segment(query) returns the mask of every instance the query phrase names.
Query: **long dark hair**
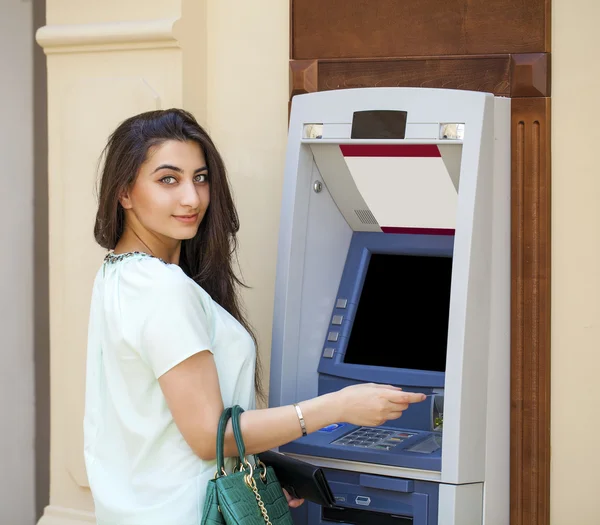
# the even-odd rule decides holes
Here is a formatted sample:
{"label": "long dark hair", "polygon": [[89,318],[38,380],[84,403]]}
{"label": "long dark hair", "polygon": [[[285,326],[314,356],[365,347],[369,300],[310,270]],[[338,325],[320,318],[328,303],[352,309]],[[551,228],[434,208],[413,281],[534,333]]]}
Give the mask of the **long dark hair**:
{"label": "long dark hair", "polygon": [[[134,182],[150,148],[169,140],[196,142],[204,152],[209,174],[210,188],[210,203],[196,235],[191,239],[182,241],[180,260],[180,268],[197,283],[219,304],[244,326],[256,344],[256,337],[241,308],[238,295],[238,286],[246,286],[234,273],[232,262],[237,250],[237,233],[239,229],[239,219],[232,197],[223,160],[210,137],[190,113],[180,109],[167,109],[147,112],[131,117],[120,124],[110,137],[101,157],[104,161],[99,187],[99,205],[94,228],[94,236],[99,245],[110,250],[114,249],[123,233],[125,222],[124,210],[119,201],[120,195]],[[260,362],[257,349],[255,380],[256,393],[259,397],[263,396],[260,374]]]}

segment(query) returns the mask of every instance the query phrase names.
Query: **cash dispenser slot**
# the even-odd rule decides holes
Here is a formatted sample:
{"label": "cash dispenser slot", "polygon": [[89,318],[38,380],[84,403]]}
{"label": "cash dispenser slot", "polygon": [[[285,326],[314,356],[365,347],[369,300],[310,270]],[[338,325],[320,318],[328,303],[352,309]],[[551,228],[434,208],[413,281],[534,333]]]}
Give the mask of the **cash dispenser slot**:
{"label": "cash dispenser slot", "polygon": [[414,520],[410,517],[401,516],[362,510],[358,509],[342,508],[335,507],[333,508],[323,508],[321,517],[322,523],[340,523],[352,525],[414,525]]}
{"label": "cash dispenser slot", "polygon": [[307,522],[313,525],[320,524],[342,523],[351,525],[427,525],[430,521],[437,522],[435,503],[438,497],[438,484],[407,479],[330,469],[323,469],[334,495],[336,503],[335,507],[325,508],[309,503]]}

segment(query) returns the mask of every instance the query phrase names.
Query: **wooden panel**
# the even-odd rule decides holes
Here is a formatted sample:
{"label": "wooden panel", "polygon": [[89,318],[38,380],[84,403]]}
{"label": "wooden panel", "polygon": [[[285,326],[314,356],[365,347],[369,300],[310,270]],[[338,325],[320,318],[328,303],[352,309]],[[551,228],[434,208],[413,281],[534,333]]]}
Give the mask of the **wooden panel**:
{"label": "wooden panel", "polygon": [[330,58],[372,58],[381,57],[529,53],[549,52],[549,22],[550,0],[429,0],[409,1],[387,0],[292,0],[292,59]]}
{"label": "wooden panel", "polygon": [[437,57],[420,58],[410,57],[386,59],[306,60],[290,60],[290,97],[307,92],[366,87],[426,87],[460,89],[489,92],[498,96],[525,97],[544,97],[550,95],[550,59],[548,54],[516,54],[512,55]]}
{"label": "wooden panel", "polygon": [[289,86],[290,92],[290,99],[297,94],[303,94],[313,92],[317,90],[318,76],[318,61],[314,60],[302,60],[300,61],[290,61],[290,70],[289,68],[290,78]]}
{"label": "wooden panel", "polygon": [[511,400],[511,525],[549,525],[550,443],[550,187],[550,98],[517,98],[512,100],[512,225]]}
{"label": "wooden panel", "polygon": [[511,97],[549,97],[551,88],[550,67],[550,56],[547,52],[537,54],[516,54],[511,56],[511,65],[510,69],[511,85]]}
{"label": "wooden panel", "polygon": [[461,89],[490,92],[502,96],[509,96],[509,85],[510,59],[509,55],[499,55],[491,57],[451,57],[410,58],[379,60],[354,60],[338,61],[320,60],[318,70],[318,91],[346,88],[373,87],[417,87]]}

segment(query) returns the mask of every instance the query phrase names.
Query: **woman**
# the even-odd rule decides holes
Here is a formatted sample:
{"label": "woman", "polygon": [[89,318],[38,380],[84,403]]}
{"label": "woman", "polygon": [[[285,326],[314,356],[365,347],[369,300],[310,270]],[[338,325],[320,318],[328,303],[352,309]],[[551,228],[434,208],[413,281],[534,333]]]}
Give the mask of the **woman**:
{"label": "woman", "polygon": [[[141,114],[124,121],[111,136],[106,147],[94,234],[98,243],[110,251],[96,277],[90,313],[85,418],[85,459],[90,486],[94,498],[98,525],[197,525],[200,521],[207,481],[215,475],[215,450],[217,423],[224,406],[239,404],[247,411],[240,417],[243,435],[249,455],[277,447],[330,424],[342,421],[371,427],[399,417],[410,403],[424,400],[425,396],[382,385],[357,385],[291,406],[255,410],[255,393],[261,394],[254,337],[241,311],[236,293],[239,284],[232,267],[239,224],[222,160],[210,138],[189,113],[174,109]],[[234,457],[237,452],[230,424],[226,436],[225,456]],[[290,499],[291,507],[302,502]]]}

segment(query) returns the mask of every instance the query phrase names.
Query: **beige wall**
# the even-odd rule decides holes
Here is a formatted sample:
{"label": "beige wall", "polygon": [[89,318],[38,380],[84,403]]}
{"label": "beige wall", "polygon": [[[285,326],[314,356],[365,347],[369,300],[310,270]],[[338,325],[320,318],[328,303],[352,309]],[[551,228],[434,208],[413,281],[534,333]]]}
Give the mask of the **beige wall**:
{"label": "beige wall", "polygon": [[243,278],[251,288],[243,293],[250,319],[257,331],[263,366],[264,383],[267,387],[270,349],[279,214],[287,132],[289,35],[288,30],[288,2],[279,0],[240,2],[233,0],[221,0],[208,2],[208,94],[207,103],[209,131],[223,153],[232,183],[241,223],[240,238],[240,261]]}
{"label": "beige wall", "polygon": [[31,3],[11,0],[0,0],[0,157],[2,165],[0,179],[0,238],[2,245],[2,255],[0,259],[0,384],[0,524],[32,525],[35,521],[34,448],[34,401],[33,298],[33,193],[34,177],[33,168],[33,12]]}
{"label": "beige wall", "polygon": [[551,525],[597,525],[600,521],[600,456],[598,450],[600,423],[596,409],[600,402],[599,376],[600,372],[600,165],[598,159],[598,116],[600,112],[600,44],[598,26],[600,18],[600,2],[596,0],[554,0],[552,5],[553,31],[552,81],[553,87],[552,144],[552,336]]}

